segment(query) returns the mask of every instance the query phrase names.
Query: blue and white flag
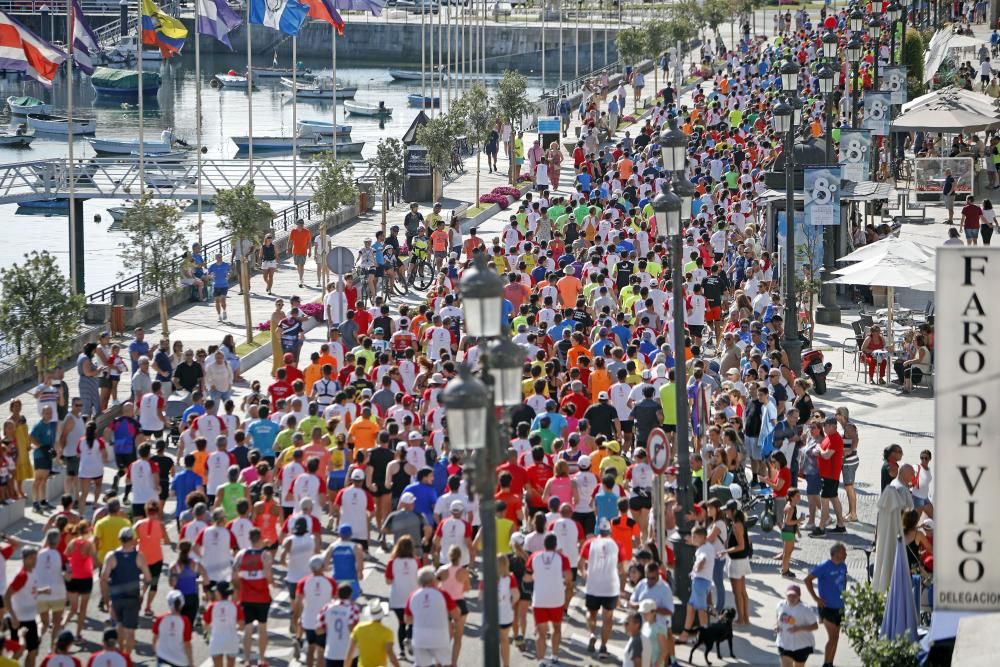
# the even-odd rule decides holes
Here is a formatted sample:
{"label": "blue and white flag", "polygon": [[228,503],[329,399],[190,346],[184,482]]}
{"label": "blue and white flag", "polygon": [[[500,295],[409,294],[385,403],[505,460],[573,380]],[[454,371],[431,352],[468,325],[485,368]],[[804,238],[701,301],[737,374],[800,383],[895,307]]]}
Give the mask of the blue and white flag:
{"label": "blue and white flag", "polygon": [[229,6],[225,0],[197,0],[196,4],[197,14],[197,28],[198,33],[212,36],[232,50],[232,46],[228,36],[230,32],[241,25],[242,20]]}
{"label": "blue and white flag", "polygon": [[260,24],[293,36],[297,35],[309,12],[309,7],[298,0],[250,0],[249,13],[249,22],[253,24]]}
{"label": "blue and white flag", "polygon": [[95,70],[94,58],[100,51],[97,37],[87,22],[85,18],[78,0],[73,0],[73,58],[78,68],[87,75],[92,75]]}

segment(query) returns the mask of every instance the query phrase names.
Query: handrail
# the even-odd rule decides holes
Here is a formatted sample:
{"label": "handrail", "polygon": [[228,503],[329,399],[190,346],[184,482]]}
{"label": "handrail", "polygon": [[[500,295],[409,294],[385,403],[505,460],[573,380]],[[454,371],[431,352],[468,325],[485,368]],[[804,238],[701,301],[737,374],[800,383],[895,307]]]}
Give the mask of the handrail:
{"label": "handrail", "polygon": [[[111,285],[86,296],[87,303],[105,303],[113,300],[115,293],[120,292],[136,292],[141,295],[156,292],[155,286],[149,285],[144,279],[144,274],[140,272],[127,277]],[[288,231],[294,224],[297,219],[302,218],[308,220],[312,218],[313,206],[311,199],[281,210],[273,217],[271,228],[275,233]],[[230,234],[205,243],[202,247],[202,256],[209,257],[219,253],[226,255],[232,248],[233,235]],[[178,255],[172,261],[175,270],[179,273],[183,255]]]}

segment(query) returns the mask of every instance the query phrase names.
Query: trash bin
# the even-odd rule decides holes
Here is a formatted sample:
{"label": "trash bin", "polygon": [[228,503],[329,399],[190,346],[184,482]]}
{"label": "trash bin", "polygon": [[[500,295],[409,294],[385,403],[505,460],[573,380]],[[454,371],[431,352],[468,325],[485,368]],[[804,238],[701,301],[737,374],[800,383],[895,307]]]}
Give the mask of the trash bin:
{"label": "trash bin", "polygon": [[366,192],[359,192],[359,213],[366,213],[369,209],[369,194]]}
{"label": "trash bin", "polygon": [[114,305],[111,307],[110,322],[110,330],[113,335],[120,335],[124,333],[125,325],[125,307],[122,305]]}

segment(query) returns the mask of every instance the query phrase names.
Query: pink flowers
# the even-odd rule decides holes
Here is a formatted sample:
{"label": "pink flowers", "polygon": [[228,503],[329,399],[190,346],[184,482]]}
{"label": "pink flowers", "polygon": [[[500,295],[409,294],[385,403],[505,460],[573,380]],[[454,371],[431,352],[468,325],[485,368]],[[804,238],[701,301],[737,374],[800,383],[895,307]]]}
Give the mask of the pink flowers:
{"label": "pink flowers", "polygon": [[[303,315],[307,317],[313,317],[319,322],[323,322],[324,314],[324,306],[320,303],[314,302],[310,302],[302,305],[300,310]],[[270,320],[262,321],[256,326],[256,330],[263,332],[270,331]]]}
{"label": "pink flowers", "polygon": [[496,194],[505,195],[511,197],[518,198],[522,195],[520,189],[514,187],[508,186],[497,186],[492,190],[491,194]]}
{"label": "pink flowers", "polygon": [[501,209],[506,209],[509,204],[509,198],[505,195],[496,194],[491,192],[480,196],[479,202],[483,204],[495,204],[499,205]]}

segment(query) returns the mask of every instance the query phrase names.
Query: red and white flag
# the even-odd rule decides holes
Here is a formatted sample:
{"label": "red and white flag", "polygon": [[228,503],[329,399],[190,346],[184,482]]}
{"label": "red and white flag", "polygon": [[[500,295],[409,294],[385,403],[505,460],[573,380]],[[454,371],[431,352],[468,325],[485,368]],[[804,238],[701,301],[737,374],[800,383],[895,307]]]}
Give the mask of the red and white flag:
{"label": "red and white flag", "polygon": [[61,63],[65,61],[66,53],[43,40],[4,12],[0,10],[0,69],[23,72],[28,76],[46,85],[51,85]]}

